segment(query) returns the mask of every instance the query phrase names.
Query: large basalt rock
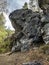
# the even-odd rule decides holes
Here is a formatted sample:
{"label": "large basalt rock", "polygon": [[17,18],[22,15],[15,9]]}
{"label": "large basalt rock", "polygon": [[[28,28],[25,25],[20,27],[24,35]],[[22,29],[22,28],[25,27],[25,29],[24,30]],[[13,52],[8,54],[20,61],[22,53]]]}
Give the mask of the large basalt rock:
{"label": "large basalt rock", "polygon": [[[32,44],[33,46],[33,42],[35,45],[35,43],[39,45],[39,43],[45,43],[43,42],[48,43],[49,43],[49,39],[48,41],[49,37],[49,16],[48,11],[45,15],[45,13],[42,14],[41,12],[41,14],[36,12],[32,12],[32,10],[28,9],[24,9],[26,10],[22,9],[19,10],[16,10],[9,15],[9,17],[14,28],[15,28],[15,32],[14,36],[15,38],[15,42],[12,43],[15,44],[13,49],[14,49],[16,44],[16,50],[27,50],[29,46],[29,49]],[[16,43],[19,42],[19,44]],[[27,39],[27,43],[26,41]],[[28,42],[28,40],[29,40],[29,41]],[[31,41],[30,42],[30,40],[31,40]],[[13,51],[12,50],[12,52],[13,52]]]}
{"label": "large basalt rock", "polygon": [[34,12],[43,12],[43,9],[47,9],[49,6],[49,0],[30,0],[29,3],[28,8],[30,9]]}
{"label": "large basalt rock", "polygon": [[43,15],[41,19],[43,27],[42,28],[45,33],[43,36],[42,36],[44,41],[47,45],[49,42],[49,12],[45,12],[47,13]]}
{"label": "large basalt rock", "polygon": [[[18,31],[18,32],[22,32],[25,36],[29,38],[33,38],[34,41],[38,42],[38,41],[41,41],[39,40],[41,36],[43,34],[41,33],[41,28],[42,26],[41,26],[40,14],[35,12],[36,13],[32,12],[32,10],[29,10],[29,9],[23,10],[23,9],[17,10],[11,13],[9,17],[10,17],[13,27],[14,27],[16,32]],[[19,30],[19,31],[18,30]]]}

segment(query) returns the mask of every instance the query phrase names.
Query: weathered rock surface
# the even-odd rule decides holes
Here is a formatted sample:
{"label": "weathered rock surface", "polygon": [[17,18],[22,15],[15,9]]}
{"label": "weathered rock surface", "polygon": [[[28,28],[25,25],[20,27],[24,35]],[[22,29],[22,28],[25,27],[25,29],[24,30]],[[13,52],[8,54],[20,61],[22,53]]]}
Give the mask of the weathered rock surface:
{"label": "weathered rock surface", "polygon": [[[13,50],[15,49],[15,45],[16,45],[16,50],[23,50],[21,51],[25,50],[24,51],[28,50],[28,48],[32,45],[34,44],[32,43],[40,45],[38,44],[40,43],[45,43],[43,42],[48,43],[49,43],[49,13],[48,12],[44,12],[40,14],[41,13],[33,12],[31,11],[33,10],[27,9],[23,10],[25,9],[19,9],[21,10],[16,10],[9,15],[9,17],[14,28],[15,28],[15,32],[14,37],[15,41],[14,39],[15,42],[11,42],[14,44],[13,47],[14,47]],[[29,41],[28,42],[28,40],[29,40]],[[30,40],[31,40],[31,41],[30,42]],[[17,44],[17,42],[18,42],[18,43]],[[13,52],[13,51],[12,50],[12,52]]]}
{"label": "weathered rock surface", "polygon": [[49,8],[49,0],[29,0],[29,3],[28,8],[32,10],[34,12],[43,12],[43,9],[45,9]]}
{"label": "weathered rock surface", "polygon": [[[15,32],[21,32],[25,35],[23,36],[26,36],[28,38],[33,38],[34,41],[35,39],[38,43],[39,39],[38,41],[39,37],[41,37],[42,33],[41,35],[41,25],[40,14],[35,12],[34,14],[31,10],[24,10],[20,9],[22,10],[17,10],[10,14],[10,18],[12,21],[13,27],[15,28]],[[18,31],[18,30],[19,30],[20,31]]]}

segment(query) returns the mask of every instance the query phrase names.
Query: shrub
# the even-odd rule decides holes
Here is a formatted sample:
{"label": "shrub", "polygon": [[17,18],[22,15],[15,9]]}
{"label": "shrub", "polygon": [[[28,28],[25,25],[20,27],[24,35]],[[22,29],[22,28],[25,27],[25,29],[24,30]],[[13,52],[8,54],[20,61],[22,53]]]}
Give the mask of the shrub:
{"label": "shrub", "polygon": [[41,52],[45,54],[49,54],[49,45],[44,45],[40,47],[39,50]]}
{"label": "shrub", "polygon": [[10,51],[9,44],[10,46],[10,40],[8,39],[7,41],[3,41],[0,45],[0,53],[4,53]]}

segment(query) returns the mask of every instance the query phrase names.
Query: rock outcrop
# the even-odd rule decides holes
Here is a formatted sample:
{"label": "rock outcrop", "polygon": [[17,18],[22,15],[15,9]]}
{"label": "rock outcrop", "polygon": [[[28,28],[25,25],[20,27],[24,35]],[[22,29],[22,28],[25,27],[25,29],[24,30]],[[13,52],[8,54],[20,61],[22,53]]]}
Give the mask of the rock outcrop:
{"label": "rock outcrop", "polygon": [[41,7],[45,6],[44,7],[48,5],[49,5],[49,0],[38,0],[39,2],[39,6]]}
{"label": "rock outcrop", "polygon": [[16,39],[12,42],[13,44],[12,53],[16,48],[16,51],[20,50],[23,51],[24,50],[25,51],[29,49],[30,47],[31,46],[35,44],[39,45],[41,43],[45,43],[43,42],[48,43],[49,43],[49,13],[46,11],[45,11],[42,13],[32,12],[32,10],[28,9],[19,9],[21,10],[16,10],[9,15],[9,17],[13,26],[15,29],[14,39]]}
{"label": "rock outcrop", "polygon": [[45,9],[49,8],[49,0],[30,0],[28,6],[28,8],[32,10],[34,12],[43,12],[43,9]]}

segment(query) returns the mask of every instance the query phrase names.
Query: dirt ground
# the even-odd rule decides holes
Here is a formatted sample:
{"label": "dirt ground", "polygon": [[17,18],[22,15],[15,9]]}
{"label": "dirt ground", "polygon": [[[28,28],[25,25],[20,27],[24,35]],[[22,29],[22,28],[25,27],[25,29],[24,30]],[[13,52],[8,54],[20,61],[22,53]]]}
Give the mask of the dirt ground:
{"label": "dirt ground", "polygon": [[49,65],[49,61],[48,63],[46,55],[44,55],[37,52],[39,51],[34,50],[36,51],[33,50],[29,50],[31,51],[28,51],[24,53],[25,52],[21,52],[13,53],[13,54],[9,56],[8,53],[2,54],[0,54],[0,65],[21,65],[26,62],[34,62],[32,61],[37,60],[43,63],[43,65]]}

